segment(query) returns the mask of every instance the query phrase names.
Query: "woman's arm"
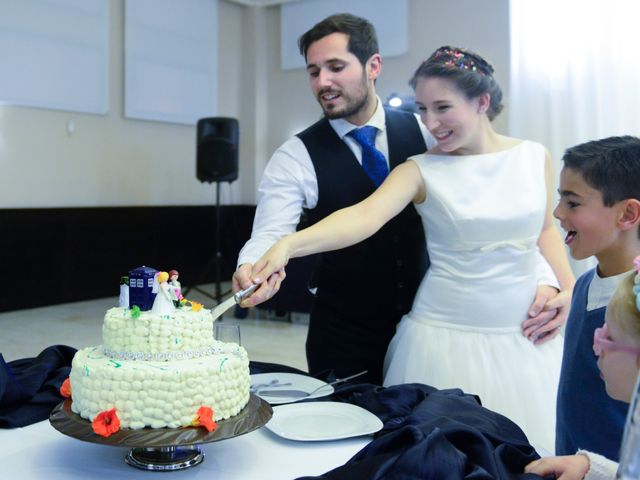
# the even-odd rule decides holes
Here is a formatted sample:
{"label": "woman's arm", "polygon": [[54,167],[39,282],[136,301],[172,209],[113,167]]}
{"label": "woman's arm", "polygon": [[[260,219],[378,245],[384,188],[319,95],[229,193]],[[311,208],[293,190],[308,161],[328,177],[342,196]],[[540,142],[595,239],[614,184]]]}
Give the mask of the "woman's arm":
{"label": "woman's arm", "polygon": [[548,150],[546,154],[545,176],[547,195],[547,205],[544,223],[538,242],[541,251],[552,268],[560,284],[561,291],[572,291],[575,280],[573,272],[570,266],[562,237],[557,227],[553,216],[554,190],[553,170],[551,157]]}
{"label": "woman's arm", "polygon": [[382,226],[399,213],[412,201],[421,202],[425,197],[425,187],[417,163],[408,160],[394,169],[380,187],[371,195],[357,204],[337,211],[310,227],[287,236],[276,243],[254,266],[252,276],[255,282],[259,282],[280,270],[286,265],[289,259],[343,248],[353,245],[375,234]]}
{"label": "woman's arm", "polygon": [[[523,334],[539,344],[552,339],[558,333],[558,329],[565,323],[568,315],[575,278],[569,263],[562,237],[555,223],[553,215],[553,207],[554,189],[552,161],[549,153],[547,151],[545,165],[545,179],[547,194],[547,205],[543,227],[538,240],[538,245],[542,254],[550,265],[559,282],[561,291],[547,301],[544,310],[557,310],[557,314],[550,321],[540,323],[534,318],[523,322]],[[540,315],[535,318],[544,316]]]}
{"label": "woman's arm", "polygon": [[547,192],[547,207],[543,227],[538,240],[538,244],[542,253],[552,268],[560,284],[561,291],[571,291],[575,282],[575,278],[569,263],[563,239],[558,229],[553,216],[554,191],[553,186],[554,185],[552,161],[549,152],[547,152],[546,159],[545,177]]}

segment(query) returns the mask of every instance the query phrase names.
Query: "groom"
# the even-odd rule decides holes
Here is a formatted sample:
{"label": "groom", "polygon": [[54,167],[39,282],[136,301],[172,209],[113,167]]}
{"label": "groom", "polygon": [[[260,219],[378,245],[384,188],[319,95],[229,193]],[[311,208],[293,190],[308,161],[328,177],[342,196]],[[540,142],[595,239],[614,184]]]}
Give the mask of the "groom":
{"label": "groom", "polygon": [[[382,68],[375,30],[367,20],[348,14],[328,16],[299,38],[300,51],[305,57],[311,90],[323,110],[324,118],[286,142],[275,152],[266,168],[259,189],[259,199],[251,238],[241,251],[233,281],[235,290],[251,285],[250,276],[252,265],[278,238],[295,231],[303,209],[307,209],[310,222],[314,223],[337,210],[362,200],[372,193],[388,171],[411,156],[424,152],[433,141],[415,115],[383,108],[375,89],[375,82]],[[323,255],[314,275],[317,280],[317,292],[310,320],[306,349],[309,370],[312,375],[331,368],[339,378],[365,370],[369,373],[360,381],[381,384],[384,355],[400,318],[409,311],[419,283],[428,265],[422,224],[413,206],[409,206],[396,218],[370,239],[356,246]],[[264,283],[242,306],[252,306],[266,300],[276,293],[284,276],[283,272]],[[352,130],[366,125],[373,127],[373,139],[356,139]],[[364,156],[367,169],[374,157],[371,176],[362,166]]]}

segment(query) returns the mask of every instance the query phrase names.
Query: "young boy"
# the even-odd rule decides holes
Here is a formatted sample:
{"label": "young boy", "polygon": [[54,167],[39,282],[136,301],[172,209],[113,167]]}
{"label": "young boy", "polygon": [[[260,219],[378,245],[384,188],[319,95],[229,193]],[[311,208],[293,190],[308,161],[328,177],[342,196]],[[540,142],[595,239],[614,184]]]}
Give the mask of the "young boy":
{"label": "young boy", "polygon": [[[573,479],[598,480],[620,478],[638,478],[638,440],[636,436],[635,420],[640,412],[640,400],[637,380],[640,369],[640,316],[637,289],[640,285],[640,274],[633,272],[621,281],[612,296],[606,308],[606,322],[603,327],[596,329],[593,344],[594,353],[598,356],[598,366],[608,395],[615,399],[632,404],[627,415],[626,430],[622,447],[620,471],[618,464],[600,455],[580,449],[576,455],[552,457],[548,457],[534,461],[525,467],[525,473],[533,473],[546,477],[552,474],[561,479]],[[640,271],[640,256],[635,260],[636,270]],[[592,435],[597,436],[601,433],[594,431]]]}
{"label": "young boy", "polygon": [[591,451],[617,461],[628,404],[609,398],[596,363],[597,359],[592,348],[595,329],[604,323],[605,308],[615,288],[629,270],[635,257],[640,255],[640,139],[629,136],[607,138],[582,144],[567,150],[563,158],[564,165],[560,179],[560,201],[554,212],[567,234],[565,240],[573,257],[580,260],[594,255],[598,262],[597,267],[583,274],[575,284],[571,308],[566,327],[563,359],[557,399],[556,455],[571,455],[580,449]]}

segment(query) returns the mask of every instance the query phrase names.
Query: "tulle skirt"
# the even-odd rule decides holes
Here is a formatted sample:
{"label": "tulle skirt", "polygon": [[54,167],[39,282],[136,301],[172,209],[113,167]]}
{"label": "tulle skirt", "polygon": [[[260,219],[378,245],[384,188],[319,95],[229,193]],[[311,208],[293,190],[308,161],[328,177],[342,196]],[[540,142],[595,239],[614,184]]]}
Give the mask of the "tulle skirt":
{"label": "tulle skirt", "polygon": [[422,319],[416,320],[407,314],[399,324],[396,333],[389,346],[385,360],[385,386],[407,383],[423,383],[440,389],[457,388],[480,397],[483,406],[506,416],[522,428],[532,445],[552,455],[555,449],[556,396],[562,356],[563,341],[561,335],[537,347],[523,336],[519,327],[476,327]]}

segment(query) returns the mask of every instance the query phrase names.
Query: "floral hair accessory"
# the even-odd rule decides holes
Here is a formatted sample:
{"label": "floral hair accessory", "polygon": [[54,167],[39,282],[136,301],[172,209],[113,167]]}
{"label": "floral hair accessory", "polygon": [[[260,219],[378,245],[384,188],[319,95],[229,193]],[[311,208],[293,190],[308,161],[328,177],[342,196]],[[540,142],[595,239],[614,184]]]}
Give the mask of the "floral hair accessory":
{"label": "floral hair accessory", "polygon": [[634,265],[636,270],[636,274],[634,278],[634,285],[632,289],[636,299],[636,307],[640,312],[640,256],[637,256],[634,260]]}
{"label": "floral hair accessory", "polygon": [[201,406],[198,410],[196,416],[192,422],[192,426],[198,427],[203,426],[209,433],[217,428],[217,424],[213,418],[213,408],[206,406]]}
{"label": "floral hair accessory", "polygon": [[71,396],[71,388],[70,379],[66,378],[63,382],[59,390],[60,393],[62,397],[66,398],[70,398]]}
{"label": "floral hair accessory", "polygon": [[472,53],[455,47],[444,46],[436,50],[424,63],[429,62],[438,63],[446,68],[472,71],[482,75],[493,75],[493,68],[484,60]]}
{"label": "floral hair accessory", "polygon": [[114,407],[111,410],[100,412],[94,419],[92,423],[92,427],[95,433],[104,437],[108,437],[120,430],[120,422]]}

